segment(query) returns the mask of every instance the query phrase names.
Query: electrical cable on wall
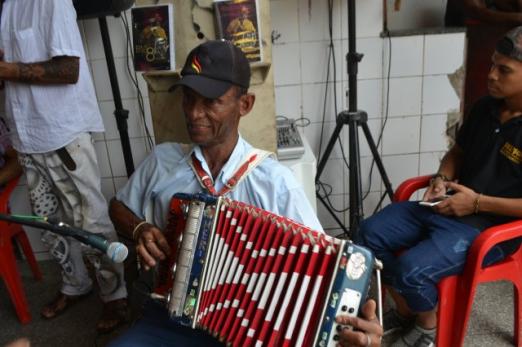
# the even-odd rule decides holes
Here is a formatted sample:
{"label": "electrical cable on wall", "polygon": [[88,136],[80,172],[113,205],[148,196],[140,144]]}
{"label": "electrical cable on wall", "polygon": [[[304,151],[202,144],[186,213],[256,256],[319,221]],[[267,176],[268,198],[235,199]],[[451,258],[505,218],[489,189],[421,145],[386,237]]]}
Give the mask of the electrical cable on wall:
{"label": "electrical cable on wall", "polygon": [[140,116],[142,120],[145,133],[146,137],[146,145],[149,152],[154,146],[154,142],[152,138],[151,133],[147,125],[145,113],[145,107],[144,102],[143,95],[140,88],[138,80],[138,75],[134,68],[130,66],[130,62],[134,62],[134,53],[132,49],[131,38],[128,23],[129,25],[127,14],[128,13],[124,11],[120,17],[124,28],[124,32],[126,37],[126,65],[128,74],[132,82],[136,89],[137,93],[137,99],[139,108]]}
{"label": "electrical cable on wall", "polygon": [[[391,67],[392,45],[391,37],[388,34],[388,43],[389,47],[388,58],[388,66],[386,80],[386,100],[382,103],[385,107],[384,118],[380,131],[376,146],[379,147],[382,139],[383,135],[389,116],[389,101],[390,85]],[[375,165],[375,160],[372,160],[370,168],[368,189],[363,198],[363,200],[369,195],[371,188],[373,170]],[[375,207],[373,214],[375,214],[379,210],[384,199],[386,195],[385,191],[381,196],[379,202]]]}

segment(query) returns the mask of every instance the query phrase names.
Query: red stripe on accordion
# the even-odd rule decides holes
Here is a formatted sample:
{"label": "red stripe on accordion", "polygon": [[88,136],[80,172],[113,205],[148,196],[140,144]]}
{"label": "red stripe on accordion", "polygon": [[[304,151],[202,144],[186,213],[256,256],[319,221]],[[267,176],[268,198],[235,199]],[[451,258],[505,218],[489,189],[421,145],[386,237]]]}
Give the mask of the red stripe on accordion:
{"label": "red stripe on accordion", "polygon": [[240,299],[240,304],[228,338],[229,341],[240,341],[244,335],[244,328],[241,324],[245,324],[245,320],[250,319],[246,315],[248,306],[253,299],[253,294],[256,283],[260,274],[263,263],[269,250],[270,243],[274,235],[273,229],[269,223],[268,224],[265,219],[258,241],[259,245],[257,256],[252,255],[246,273],[248,278],[244,277],[244,281],[240,284],[244,288],[242,297],[237,297],[238,301]]}
{"label": "red stripe on accordion", "polygon": [[180,238],[185,228],[186,222],[185,218],[180,218],[183,214],[184,206],[187,204],[183,201],[178,199],[171,199],[170,212],[168,220],[168,226],[165,236],[171,251],[168,261],[161,262],[158,267],[158,282],[156,286],[155,292],[162,295],[166,294],[173,284],[173,278],[170,270],[175,262],[180,244]]}
{"label": "red stripe on accordion", "polygon": [[332,260],[333,246],[327,244],[324,256],[322,260],[316,277],[314,283],[312,292],[309,297],[309,304],[305,313],[305,315],[301,322],[302,323],[300,332],[295,345],[300,345],[304,346],[311,345],[314,337],[310,329],[307,328],[311,322],[317,322],[320,318],[321,310],[317,305],[313,305],[319,297],[323,297],[327,289],[328,281],[332,272],[331,266]]}
{"label": "red stripe on accordion", "polygon": [[229,245],[231,245],[233,237],[235,234],[235,230],[240,211],[238,210],[227,209],[225,222],[222,229],[216,232],[216,235],[221,235],[216,240],[218,243],[218,248],[213,256],[215,259],[215,266],[211,272],[212,278],[211,287],[205,293],[207,299],[207,303],[208,313],[202,320],[200,323],[202,326],[207,327],[215,309],[215,298],[220,289],[220,282],[223,282],[226,274],[226,270],[224,266],[229,249]]}
{"label": "red stripe on accordion", "polygon": [[226,327],[224,324],[231,311],[231,303],[237,291],[242,274],[250,251],[246,249],[248,241],[249,235],[252,234],[252,226],[254,222],[254,217],[245,211],[244,214],[248,214],[245,224],[242,229],[236,254],[233,261],[237,261],[237,266],[231,270],[230,274],[232,278],[231,281],[226,283],[224,289],[223,294],[219,301],[223,303],[223,308],[220,316],[216,324],[219,327],[223,327],[219,333],[222,335]]}
{"label": "red stripe on accordion", "polygon": [[262,226],[262,218],[256,218],[252,229],[249,234],[245,251],[241,256],[240,265],[242,269],[237,284],[233,285],[233,295],[228,298],[230,302],[229,314],[221,330],[222,336],[227,336],[231,333],[235,319],[239,309],[239,305],[246,291],[248,279],[254,267],[256,259],[262,244],[262,237],[257,237],[259,231]]}
{"label": "red stripe on accordion", "polygon": [[321,245],[318,243],[313,246],[309,262],[304,273],[296,300],[293,305],[293,311],[290,316],[290,320],[284,336],[284,341],[283,346],[291,346],[293,341],[295,341],[297,333],[295,333],[297,322],[301,322],[304,317],[304,312],[300,309],[302,309],[305,296],[308,296],[310,287],[310,282],[312,277],[316,272],[316,266],[321,257],[320,250]]}
{"label": "red stripe on accordion", "polygon": [[226,255],[225,265],[223,269],[223,273],[218,284],[218,290],[215,297],[217,298],[215,312],[209,326],[210,331],[217,333],[218,331],[216,327],[220,326],[219,322],[223,320],[223,312],[226,310],[224,306],[225,298],[233,279],[233,277],[238,265],[241,245],[240,244],[243,233],[243,229],[247,220],[248,214],[246,211],[240,211],[237,226],[231,229],[233,236],[231,245]]}
{"label": "red stripe on accordion", "polygon": [[261,296],[263,293],[263,289],[269,290],[269,288],[264,286],[269,275],[278,250],[278,245],[280,245],[283,237],[283,234],[277,225],[273,221],[270,226],[269,233],[272,233],[272,240],[269,245],[268,252],[266,259],[260,270],[259,276],[255,285],[255,289],[252,295],[252,298],[242,322],[239,336],[236,339],[237,343],[246,346],[250,346],[253,340],[255,334],[255,330],[257,326],[255,319],[256,308],[263,309],[265,304],[260,302]]}
{"label": "red stripe on accordion", "polygon": [[[284,232],[283,227],[279,225],[278,230],[279,236],[283,240],[274,245],[277,249],[274,256],[273,266],[268,265],[264,271],[267,275],[267,283],[263,291],[262,296],[256,309],[252,324],[250,328],[256,333],[251,336],[247,336],[246,345],[250,345],[260,335],[264,320],[268,309],[267,305],[271,302],[278,301],[279,296],[276,298],[275,291],[275,286],[277,277],[281,273],[281,269],[285,255],[287,254],[293,235],[292,231]],[[280,247],[276,247],[279,243]]]}
{"label": "red stripe on accordion", "polygon": [[304,238],[304,241],[299,250],[296,264],[294,268],[290,269],[288,275],[290,278],[280,310],[274,325],[271,336],[269,338],[269,345],[282,345],[284,338],[284,332],[290,321],[291,308],[290,303],[295,301],[297,297],[302,278],[301,274],[307,263],[307,260],[311,250],[311,243],[309,238]]}
{"label": "red stripe on accordion", "polygon": [[265,317],[258,340],[265,341],[269,339],[271,333],[280,308],[281,308],[280,303],[284,297],[283,292],[287,285],[287,281],[294,263],[298,256],[298,251],[300,246],[303,242],[303,238],[301,233],[296,233],[292,230],[288,232],[291,234],[291,243],[287,253],[288,254],[285,259],[283,265],[283,269],[279,278],[274,292],[273,299],[268,309],[267,314]]}

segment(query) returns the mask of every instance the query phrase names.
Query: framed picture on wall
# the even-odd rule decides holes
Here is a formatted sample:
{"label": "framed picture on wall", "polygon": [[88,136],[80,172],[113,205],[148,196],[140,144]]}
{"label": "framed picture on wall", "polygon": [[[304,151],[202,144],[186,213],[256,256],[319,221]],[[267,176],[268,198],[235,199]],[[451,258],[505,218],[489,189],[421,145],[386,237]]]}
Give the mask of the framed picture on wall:
{"label": "framed picture on wall", "polygon": [[173,12],[173,7],[171,3],[151,6],[141,6],[132,8],[131,12],[132,18],[132,26],[134,57],[134,66],[136,71],[163,70],[175,70],[174,51]]}
{"label": "framed picture on wall", "polygon": [[262,61],[262,50],[259,26],[259,15],[258,11],[257,0],[215,0],[214,4],[219,37],[231,41],[244,52],[246,56],[251,63]]}

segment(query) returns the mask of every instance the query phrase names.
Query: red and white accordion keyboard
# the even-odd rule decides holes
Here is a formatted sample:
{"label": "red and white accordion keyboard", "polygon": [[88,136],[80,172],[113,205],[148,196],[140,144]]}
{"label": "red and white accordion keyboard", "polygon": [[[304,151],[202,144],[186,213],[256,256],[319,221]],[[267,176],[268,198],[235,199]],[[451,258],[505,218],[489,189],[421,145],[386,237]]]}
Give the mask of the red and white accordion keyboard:
{"label": "red and white accordion keyboard", "polygon": [[171,259],[160,270],[159,278],[163,280],[156,289],[155,297],[164,299],[172,318],[185,325],[206,330],[217,338],[233,346],[336,346],[337,326],[334,318],[340,314],[357,315],[360,303],[366,298],[375,260],[370,251],[345,240],[337,239],[315,231],[288,219],[249,205],[225,198],[199,194],[192,195],[176,194],[172,200],[167,233],[172,252]]}

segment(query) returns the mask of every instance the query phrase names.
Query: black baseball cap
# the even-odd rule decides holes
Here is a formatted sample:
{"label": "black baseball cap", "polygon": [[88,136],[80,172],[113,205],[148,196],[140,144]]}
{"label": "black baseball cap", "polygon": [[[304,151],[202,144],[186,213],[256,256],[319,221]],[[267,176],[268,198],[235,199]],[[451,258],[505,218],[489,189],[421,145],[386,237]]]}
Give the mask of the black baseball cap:
{"label": "black baseball cap", "polygon": [[251,71],[249,63],[243,52],[230,41],[220,40],[211,40],[199,45],[190,52],[181,73],[182,78],[173,85],[169,90],[170,92],[180,85],[188,87],[207,98],[214,99],[219,97],[225,93],[231,86],[235,85],[247,89],[249,88]]}
{"label": "black baseball cap", "polygon": [[522,62],[522,25],[511,30],[505,34],[503,38],[498,41],[496,45],[496,51],[504,55]]}

